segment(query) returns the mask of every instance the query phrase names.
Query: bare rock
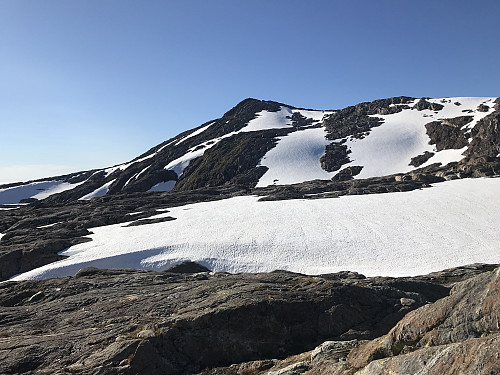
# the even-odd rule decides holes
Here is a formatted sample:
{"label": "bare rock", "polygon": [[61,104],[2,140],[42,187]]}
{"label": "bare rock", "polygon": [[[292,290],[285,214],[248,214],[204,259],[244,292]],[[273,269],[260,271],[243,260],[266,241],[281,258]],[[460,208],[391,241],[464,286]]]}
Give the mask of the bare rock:
{"label": "bare rock", "polygon": [[[88,268],[80,271],[76,277],[5,283],[0,285],[0,374],[56,373],[64,369],[78,373],[168,374],[195,373],[207,368],[225,366],[228,372],[233,364],[299,355],[289,362],[283,361],[271,371],[280,371],[296,362],[312,363],[310,350],[326,340],[370,339],[386,332],[409,311],[434,300],[431,294],[415,292],[424,284],[440,298],[448,294],[448,288],[419,281],[407,281],[399,290],[393,280],[352,277],[328,279],[280,271],[266,274],[245,274],[205,273],[202,279],[196,274],[126,270],[102,270]],[[344,355],[344,343],[325,347],[315,357]],[[400,304],[402,298],[416,300],[413,305],[406,307]],[[284,373],[298,373],[305,366],[290,367]]]}
{"label": "bare rock", "polygon": [[184,273],[189,274],[205,272],[210,272],[211,270],[204,266],[198,263],[189,261],[185,261],[172,267],[167,270],[167,272],[174,273]]}
{"label": "bare rock", "polygon": [[419,111],[427,109],[434,111],[438,111],[444,108],[444,106],[440,104],[436,103],[432,103],[428,101],[424,98],[421,98],[414,106],[413,108],[417,109]]}
{"label": "bare rock", "polygon": [[[412,373],[425,370],[433,374],[453,374],[460,369],[464,373],[475,373],[480,367],[486,367],[495,373],[500,367],[498,359],[498,348],[500,344],[500,338],[498,322],[498,311],[500,311],[500,268],[455,284],[449,296],[410,312],[386,335],[374,340],[355,349],[349,354],[345,368],[354,370],[363,368],[363,372],[371,374],[388,372],[401,373]],[[481,347],[481,361],[476,357],[476,349]]]}

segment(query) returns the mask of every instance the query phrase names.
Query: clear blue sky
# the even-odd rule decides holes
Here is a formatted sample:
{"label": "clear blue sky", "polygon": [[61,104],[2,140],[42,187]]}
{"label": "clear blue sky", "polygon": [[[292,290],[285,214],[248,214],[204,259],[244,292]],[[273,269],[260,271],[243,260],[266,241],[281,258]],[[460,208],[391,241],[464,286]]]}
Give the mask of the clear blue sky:
{"label": "clear blue sky", "polygon": [[363,101],[402,95],[439,97],[450,96],[499,96],[500,26],[500,0],[441,0],[437,1],[375,0],[341,1],[267,0],[238,1],[234,0],[173,1],[167,0],[0,0],[0,182],[25,179],[108,166],[129,160],[166,139],[221,115],[246,97],[274,100],[296,106],[323,109],[337,109]]}

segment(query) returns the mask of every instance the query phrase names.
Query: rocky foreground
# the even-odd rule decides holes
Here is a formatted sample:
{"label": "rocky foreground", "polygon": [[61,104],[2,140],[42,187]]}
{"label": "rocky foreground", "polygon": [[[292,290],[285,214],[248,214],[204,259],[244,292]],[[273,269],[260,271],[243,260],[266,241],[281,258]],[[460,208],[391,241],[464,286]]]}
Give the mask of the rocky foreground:
{"label": "rocky foreground", "polygon": [[294,374],[386,374],[496,374],[500,372],[500,268],[496,265],[473,265],[413,278],[369,278],[349,272],[316,276],[310,276],[282,271],[260,274],[232,274],[211,272],[195,264],[185,264],[167,272],[83,269],[74,277],[18,282],[0,283],[0,373],[5,374]]}

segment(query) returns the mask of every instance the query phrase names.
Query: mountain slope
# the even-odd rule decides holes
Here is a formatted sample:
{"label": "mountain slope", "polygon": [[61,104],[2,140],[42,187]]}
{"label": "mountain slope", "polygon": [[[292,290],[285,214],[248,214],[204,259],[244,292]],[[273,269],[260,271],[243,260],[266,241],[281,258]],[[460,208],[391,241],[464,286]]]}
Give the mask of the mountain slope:
{"label": "mountain slope", "polygon": [[[26,206],[6,205],[0,208],[0,279],[6,279],[18,274],[19,279],[71,275],[83,266],[144,268],[162,270],[186,259],[197,260],[216,270],[239,271],[267,271],[278,268],[311,273],[319,273],[348,268],[368,274],[401,275],[423,273],[473,262],[498,262],[497,248],[500,205],[497,194],[499,180],[495,178],[442,182],[469,177],[499,176],[500,167],[500,100],[492,98],[419,99],[399,97],[360,104],[337,111],[314,111],[294,108],[280,103],[247,99],[218,119],[162,143],[130,162],[102,170],[83,172],[42,181],[4,187],[0,194],[3,203],[13,203],[26,191],[32,198]],[[344,195],[368,195],[361,197],[344,197]]]}
{"label": "mountain slope", "polygon": [[[0,186],[0,204],[12,204],[24,199],[47,199],[52,202],[66,202],[74,200],[85,200],[109,194],[171,190],[186,191],[199,188],[232,185],[248,188],[297,183],[318,179],[322,180],[377,177],[399,173],[406,173],[419,168],[428,167],[434,174],[491,175],[498,166],[500,132],[497,125],[500,117],[498,100],[494,98],[467,98],[419,99],[400,97],[360,104],[337,111],[316,111],[299,109],[275,102],[246,99],[217,120],[211,121],[160,144],[130,162],[104,169],[77,173],[29,183]],[[446,168],[436,168],[437,162]]]}

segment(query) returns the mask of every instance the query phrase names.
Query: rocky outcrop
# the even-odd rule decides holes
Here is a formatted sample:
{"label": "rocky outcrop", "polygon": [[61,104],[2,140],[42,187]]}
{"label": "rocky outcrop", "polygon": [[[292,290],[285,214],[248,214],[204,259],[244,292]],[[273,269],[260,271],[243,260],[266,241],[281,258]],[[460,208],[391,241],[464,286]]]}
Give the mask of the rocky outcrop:
{"label": "rocky outcrop", "polygon": [[433,152],[425,151],[423,154],[419,155],[416,156],[412,158],[409,164],[410,165],[417,167],[421,166],[423,164],[429,160],[434,154]]}
{"label": "rocky outcrop", "polygon": [[265,172],[268,168],[258,166],[260,159],[272,148],[276,145],[277,137],[286,135],[290,130],[284,129],[277,129],[259,132],[242,133],[221,141],[214,146],[206,151],[203,156],[192,161],[187,168],[175,188],[178,191],[185,191],[199,188],[220,186],[226,184],[236,184],[248,187],[252,187],[256,185],[259,179]]}
{"label": "rocky outcrop", "polygon": [[466,123],[471,121],[473,117],[465,116],[453,119],[431,122],[425,125],[430,140],[430,144],[436,145],[436,150],[438,151],[450,149],[460,149],[468,145],[467,129],[462,128],[460,119],[467,118],[468,120]]}
{"label": "rocky outcrop", "polygon": [[361,166],[351,166],[343,169],[336,174],[332,179],[334,181],[343,181],[350,180],[352,179],[362,171],[363,167]]}
{"label": "rocky outcrop", "polygon": [[440,104],[436,103],[432,103],[427,100],[425,99],[427,98],[422,98],[412,107],[419,111],[425,110],[428,109],[432,111],[439,111],[444,108],[444,106]]}
{"label": "rocky outcrop", "polygon": [[320,159],[321,167],[325,170],[329,172],[337,171],[341,168],[343,164],[347,164],[351,161],[348,155],[351,151],[347,147],[347,146],[338,142],[333,142],[330,144],[325,146],[325,153]]}
{"label": "rocky outcrop", "polygon": [[402,109],[409,108],[407,104],[414,100],[414,98],[406,97],[402,97],[377,100],[370,102],[361,103],[357,105],[348,107],[335,112],[325,117],[324,124],[328,133],[328,139],[335,140],[345,138],[350,136],[356,138],[360,138],[367,134],[372,128],[382,124],[382,119],[370,115],[385,115],[400,112]]}
{"label": "rocky outcrop", "polygon": [[[497,158],[500,153],[500,109],[495,109],[497,110],[477,123],[471,131],[471,135],[472,139],[466,153],[469,158],[477,158],[484,157]],[[499,107],[500,100],[498,98],[496,102],[497,103],[496,107]]]}
{"label": "rocky outcrop", "polygon": [[386,332],[409,311],[448,294],[448,288],[434,283],[407,280],[398,288],[392,279],[369,279],[350,273],[327,275],[323,277],[304,275],[281,271],[266,274],[180,273],[121,270],[101,270],[89,268],[81,270],[75,277],[0,284],[0,373],[7,374],[60,373],[103,374],[172,374],[193,373],[207,368],[272,358],[280,358],[310,350],[326,340],[343,342],[325,344],[313,353],[313,360],[344,357],[348,349],[358,343],[350,340],[370,339]]}
{"label": "rocky outcrop", "polygon": [[[492,265],[479,265],[479,264],[442,271],[416,278],[424,280],[431,279],[438,283],[455,284],[450,296],[424,306],[407,314],[388,334],[371,341],[354,340],[348,341],[327,341],[310,351],[295,355],[282,360],[270,359],[237,364],[203,371],[203,375],[233,375],[249,373],[256,374],[278,374],[282,375],[317,374],[343,375],[348,374],[370,375],[391,374],[438,374],[442,375],[467,374],[497,374],[500,370],[498,355],[500,347],[500,336],[498,324],[498,315],[500,300],[500,288],[498,284],[500,269]],[[405,281],[394,279],[399,284]]]}
{"label": "rocky outcrop", "polygon": [[358,347],[349,354],[343,371],[353,372],[360,369],[362,374],[399,373],[416,373],[423,370],[427,374],[490,374],[499,372],[498,350],[500,346],[499,312],[500,308],[500,268],[469,279],[454,286],[450,295],[432,304],[424,306],[408,314],[386,335]]}

